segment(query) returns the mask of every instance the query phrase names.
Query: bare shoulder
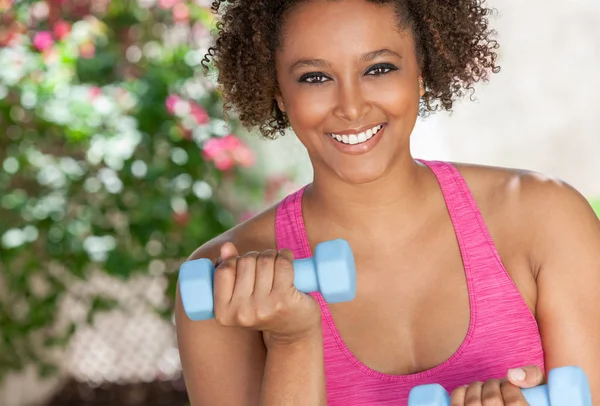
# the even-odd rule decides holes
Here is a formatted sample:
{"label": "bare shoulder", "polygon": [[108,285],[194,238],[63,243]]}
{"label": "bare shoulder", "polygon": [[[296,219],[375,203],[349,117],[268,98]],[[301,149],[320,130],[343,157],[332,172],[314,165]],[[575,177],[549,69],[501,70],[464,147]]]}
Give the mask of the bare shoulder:
{"label": "bare shoulder", "polygon": [[586,198],[571,185],[557,178],[533,171],[518,169],[468,164],[455,163],[456,168],[460,171],[468,185],[489,227],[496,230],[498,235],[507,235],[528,249],[532,262],[539,263],[553,240],[575,235],[590,227],[599,227],[598,219]]}
{"label": "bare shoulder", "polygon": [[536,197],[540,198],[546,189],[558,189],[565,188],[565,184],[559,180],[534,171],[512,168],[461,163],[453,163],[464,178],[477,201],[483,204],[494,204],[500,206],[515,204],[521,205],[535,202]]}
{"label": "bare shoulder", "polygon": [[[175,314],[177,338],[183,373],[188,393],[192,406],[213,405],[236,405],[248,406],[258,404],[266,356],[266,350],[261,333],[245,329],[219,326],[215,320],[191,321],[183,310],[178,287],[175,305]],[[221,246],[226,242],[232,242],[241,254],[251,251],[262,251],[276,248],[275,231],[275,217],[276,207],[271,207],[235,227],[203,244],[190,255],[188,260],[207,258],[214,262],[218,258]]]}
{"label": "bare shoulder", "polygon": [[570,210],[572,215],[579,215],[588,216],[593,213],[591,206],[582,194],[570,185],[560,179],[537,172],[528,170],[469,164],[457,163],[454,164],[464,177],[476,200],[484,205],[490,205],[496,209],[503,208],[522,215],[534,215],[532,219],[546,219],[557,214],[558,211]]}

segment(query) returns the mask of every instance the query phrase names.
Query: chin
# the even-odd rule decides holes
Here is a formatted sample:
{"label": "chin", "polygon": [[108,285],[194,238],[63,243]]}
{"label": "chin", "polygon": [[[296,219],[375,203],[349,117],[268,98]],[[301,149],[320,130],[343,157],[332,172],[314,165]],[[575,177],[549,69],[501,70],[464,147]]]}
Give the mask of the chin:
{"label": "chin", "polygon": [[384,176],[386,172],[385,168],[349,168],[346,170],[339,170],[342,168],[338,168],[334,170],[337,176],[346,183],[355,185],[359,185],[368,184],[376,181],[380,179]]}

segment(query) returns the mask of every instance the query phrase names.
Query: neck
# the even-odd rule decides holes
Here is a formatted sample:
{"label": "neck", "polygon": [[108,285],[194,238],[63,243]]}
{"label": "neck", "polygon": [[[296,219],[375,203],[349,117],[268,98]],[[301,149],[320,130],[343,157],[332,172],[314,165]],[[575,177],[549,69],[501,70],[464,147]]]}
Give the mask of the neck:
{"label": "neck", "polygon": [[360,184],[349,184],[338,177],[316,171],[312,184],[306,189],[304,203],[309,212],[318,213],[318,217],[326,220],[328,224],[348,230],[376,235],[385,230],[390,230],[390,224],[411,224],[410,219],[423,210],[431,178],[428,170],[410,157],[400,162],[383,176],[372,182]]}

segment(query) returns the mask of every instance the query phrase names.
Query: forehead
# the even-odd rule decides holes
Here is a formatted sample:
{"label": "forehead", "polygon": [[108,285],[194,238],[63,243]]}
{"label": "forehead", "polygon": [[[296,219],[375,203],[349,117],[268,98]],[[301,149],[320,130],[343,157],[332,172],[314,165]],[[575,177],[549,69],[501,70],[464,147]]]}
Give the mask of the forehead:
{"label": "forehead", "polygon": [[279,52],[285,59],[299,57],[320,57],[326,59],[333,59],[338,56],[368,52],[374,49],[387,48],[401,51],[407,50],[413,45],[410,30],[401,29],[393,3],[381,4],[372,3],[365,0],[315,0],[304,2],[290,10],[285,19]]}

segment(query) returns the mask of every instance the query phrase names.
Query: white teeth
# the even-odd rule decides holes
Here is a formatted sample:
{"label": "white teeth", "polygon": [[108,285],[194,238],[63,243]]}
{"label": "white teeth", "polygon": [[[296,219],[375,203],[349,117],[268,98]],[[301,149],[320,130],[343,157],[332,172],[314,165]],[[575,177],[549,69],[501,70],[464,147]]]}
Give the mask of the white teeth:
{"label": "white teeth", "polygon": [[373,137],[384,125],[379,125],[360,133],[347,135],[329,134],[332,138],[343,143],[353,145],[361,143],[366,141]]}

